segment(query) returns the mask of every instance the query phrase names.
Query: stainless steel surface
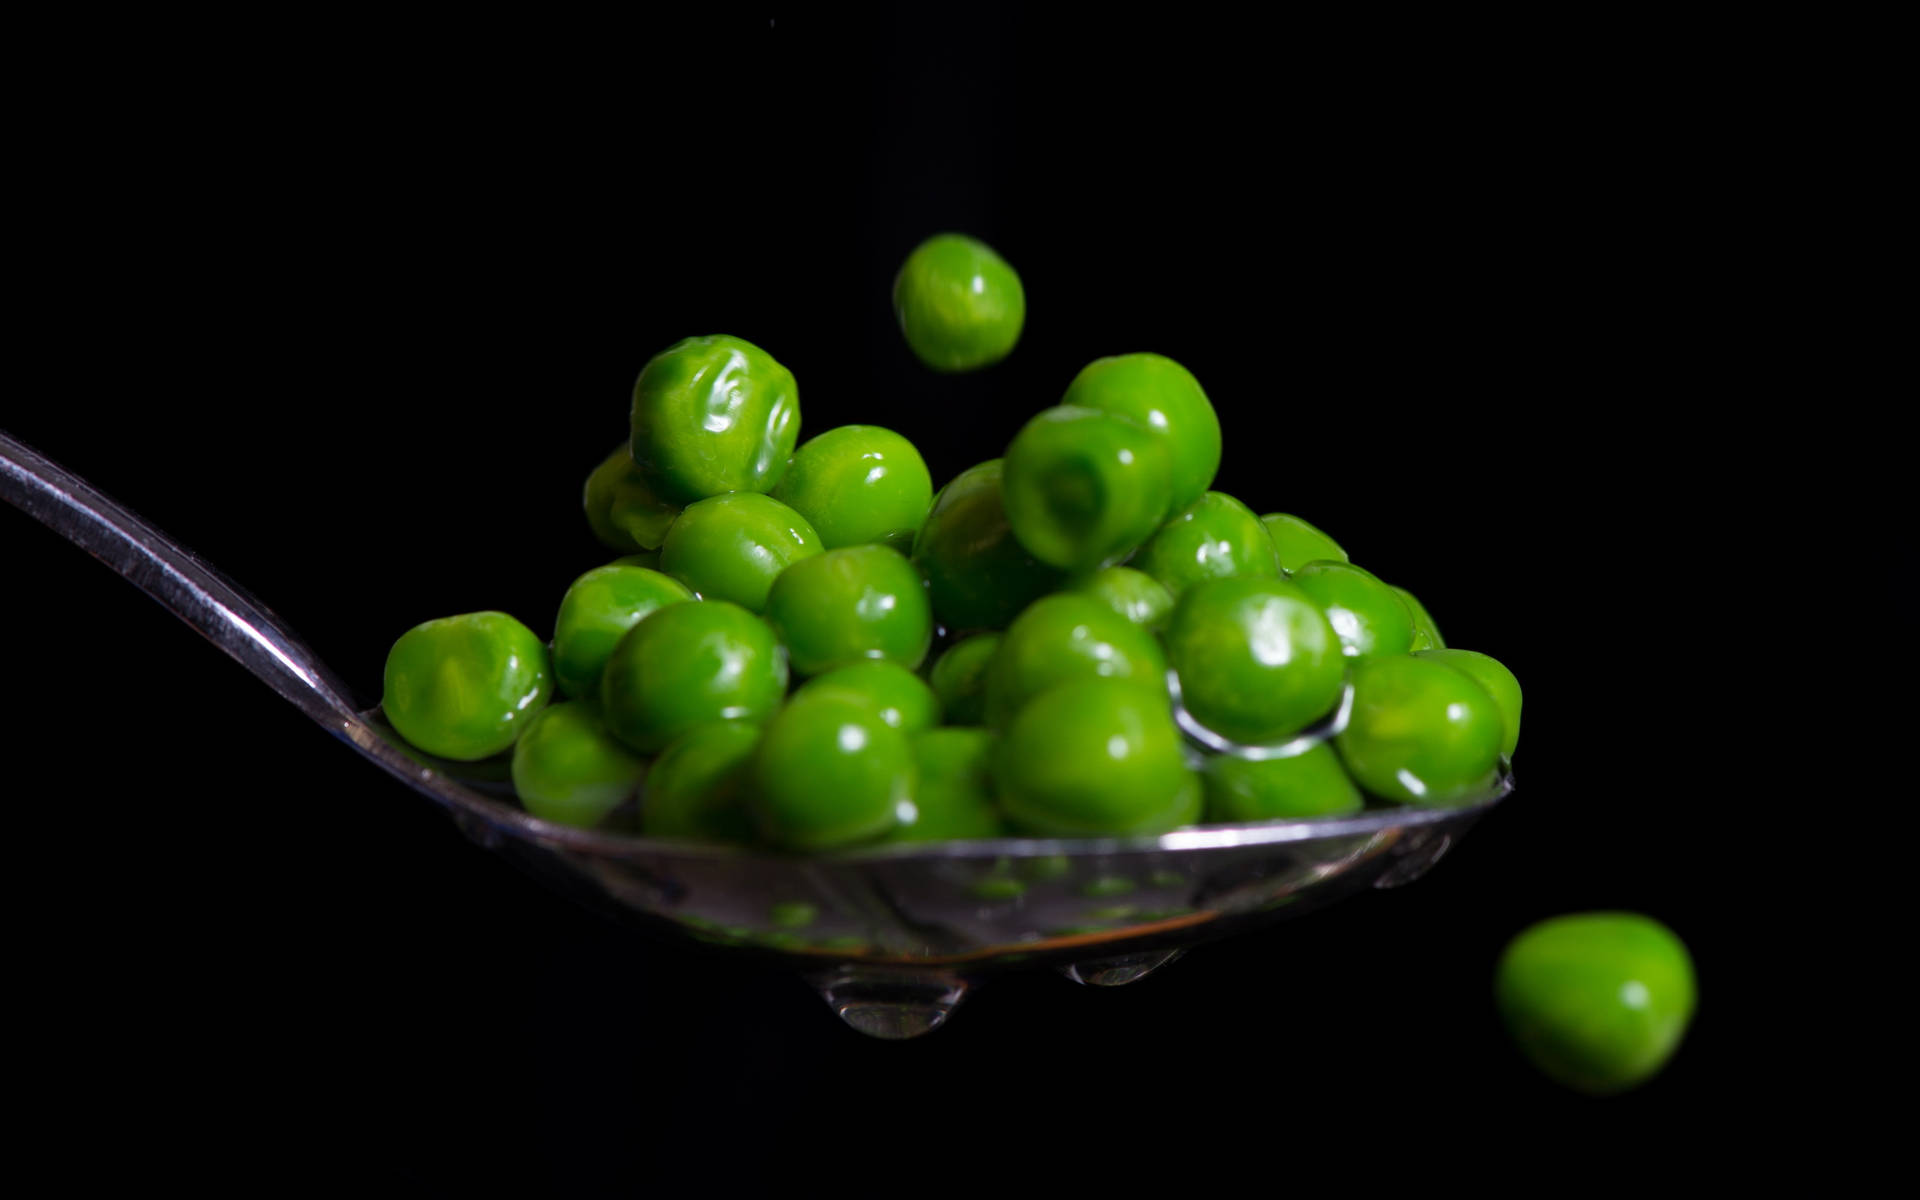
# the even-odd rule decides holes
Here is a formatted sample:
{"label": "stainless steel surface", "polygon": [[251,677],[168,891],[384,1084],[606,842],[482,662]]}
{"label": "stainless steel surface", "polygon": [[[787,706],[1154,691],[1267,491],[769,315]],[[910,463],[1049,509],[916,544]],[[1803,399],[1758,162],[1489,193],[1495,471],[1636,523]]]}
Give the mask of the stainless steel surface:
{"label": "stainless steel surface", "polygon": [[1079,982],[1108,986],[1140,979],[1193,943],[1315,908],[1366,887],[1403,885],[1425,872],[1512,784],[1504,771],[1496,794],[1465,808],[1373,811],[1345,818],[1202,827],[1151,837],[1084,839],[1017,838],[879,847],[804,858],[574,829],[538,820],[515,806],[506,788],[406,748],[384,728],[377,711],[356,709],[350,692],[272,612],[140,518],[4,433],[0,433],[0,495],[118,571],[371,761],[447,810],[465,835],[528,868],[558,888],[650,928],[785,961],[805,971],[835,1011],[857,1029],[882,1037],[913,1036],[943,1022],[978,976],[997,969],[1051,964]]}

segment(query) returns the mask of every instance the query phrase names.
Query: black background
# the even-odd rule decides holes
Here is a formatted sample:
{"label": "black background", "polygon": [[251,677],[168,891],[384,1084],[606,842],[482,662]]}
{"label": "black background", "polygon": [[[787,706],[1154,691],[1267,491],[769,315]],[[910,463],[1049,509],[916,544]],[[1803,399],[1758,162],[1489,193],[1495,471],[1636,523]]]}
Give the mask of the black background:
{"label": "black background", "polygon": [[[155,605],[10,509],[3,511],[13,766],[63,783],[9,788],[24,864],[56,874],[15,922],[49,1105],[87,1123],[110,1111],[149,1161],[533,1184],[638,1186],[676,1163],[720,1176],[804,1177],[902,1157],[965,1176],[1022,1145],[1094,1174],[1129,1156],[1270,1155],[1408,1128],[1602,1144],[1623,1136],[1677,1139],[1773,1068],[1743,1029],[1719,839],[1729,708],[1741,699],[1700,612],[1747,607],[1769,562],[1744,559],[1757,511],[1780,537],[1812,481],[1735,472],[1780,461],[1746,442],[1800,365],[1767,313],[1806,241],[1783,235],[1784,192],[1826,152],[1803,134],[1796,70],[1745,72],[1737,35],[1387,26],[1263,31],[1204,17],[1064,26],[987,10],[831,19],[755,11],[639,28],[464,26],[247,30],[244,54],[178,25],[40,43],[60,83],[21,137],[36,162],[29,337],[60,371],[2,400],[6,428],[147,516],[271,604],[370,704],[391,639],[424,618],[494,607],[545,633],[568,581],[604,559],[577,512],[581,479],[624,434],[628,388],[648,355],[690,333],[744,335],[794,369],[810,433],[853,420],[892,426],[921,446],[938,483],[990,456],[1091,357],[1149,348],[1187,363],[1213,396],[1228,438],[1218,489],[1321,523],[1364,565],[1420,595],[1452,643],[1501,657],[1527,688],[1517,793],[1421,882],[1203,950],[1137,987],[1100,992],[1045,974],[991,980],[934,1036],[888,1045],[851,1034],[795,978],[641,938],[571,906],[460,837],[441,813],[321,733]],[[1663,1077],[1606,1103],[1565,1095],[1529,1073],[1504,1043],[1489,1001],[1490,968],[1505,939],[1537,918],[1594,907],[1653,913],[1691,942],[1702,982],[1699,1020]],[[983,237],[1021,270],[1030,319],[1012,358],[976,376],[937,377],[910,358],[889,311],[891,276],[915,242],[947,228]]]}

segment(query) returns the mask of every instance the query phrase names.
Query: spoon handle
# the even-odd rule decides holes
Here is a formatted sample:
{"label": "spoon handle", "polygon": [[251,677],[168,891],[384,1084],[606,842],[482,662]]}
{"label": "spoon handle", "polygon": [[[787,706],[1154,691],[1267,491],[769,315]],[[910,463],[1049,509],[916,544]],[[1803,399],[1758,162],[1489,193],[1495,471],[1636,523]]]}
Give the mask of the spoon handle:
{"label": "spoon handle", "polygon": [[0,430],[0,496],[101,560],[187,623],[315,720],[338,731],[342,720],[352,725],[355,719],[348,690],[273,613],[131,511]]}

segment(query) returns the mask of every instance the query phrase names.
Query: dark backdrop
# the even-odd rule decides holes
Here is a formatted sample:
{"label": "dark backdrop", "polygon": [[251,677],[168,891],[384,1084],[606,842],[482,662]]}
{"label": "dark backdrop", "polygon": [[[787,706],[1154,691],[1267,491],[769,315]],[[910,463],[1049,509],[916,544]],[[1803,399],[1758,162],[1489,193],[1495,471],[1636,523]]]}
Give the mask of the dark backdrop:
{"label": "dark backdrop", "polygon": [[[23,857],[58,874],[16,922],[53,1095],[81,1119],[107,1105],[156,1157],[528,1182],[644,1181],[673,1161],[723,1173],[809,1174],[903,1153],[945,1169],[978,1169],[1014,1143],[1094,1165],[1144,1153],[1278,1153],[1408,1126],[1591,1140],[1683,1136],[1691,1114],[1734,1095],[1753,1056],[1739,1036],[1711,875],[1718,794],[1677,747],[1715,744],[1713,667],[1673,667],[1701,626],[1687,587],[1748,497],[1726,475],[1741,390],[1774,352],[1745,314],[1769,267],[1746,253],[1753,144],[1771,136],[1778,89],[1679,70],[1667,51],[1541,34],[1522,53],[1472,27],[1260,31],[1203,18],[1069,29],[982,9],[964,17],[735,15],[640,28],[316,27],[253,33],[246,53],[215,52],[195,29],[123,30],[108,46],[49,39],[65,132],[32,126],[36,314],[26,329],[62,370],[2,401],[6,427],[171,531],[273,605],[371,703],[391,639],[427,617],[496,607],[545,632],[567,582],[604,558],[577,511],[582,477],[624,434],[629,386],[648,355],[690,333],[745,335],[795,370],[808,432],[855,420],[890,425],[921,445],[938,482],[991,455],[1091,357],[1151,348],[1187,363],[1211,394],[1227,432],[1219,489],[1323,524],[1366,566],[1421,595],[1452,643],[1503,658],[1527,688],[1517,792],[1422,882],[1203,950],[1137,987],[1098,992],[1046,974],[995,979],[926,1040],[886,1045],[851,1034],[794,978],[640,938],[569,905],[461,838],[438,810],[363,763],[134,591],[10,509],[0,511],[16,689],[10,762],[62,782],[9,789]],[[1488,993],[1502,943],[1534,919],[1586,908],[1634,908],[1663,918],[1693,945],[1704,996],[1697,1026],[1663,1078],[1604,1104],[1562,1094],[1529,1073],[1501,1038]],[[918,239],[948,228],[982,236],[1021,270],[1031,313],[1018,350],[991,371],[940,378],[910,358],[888,306],[892,273]]]}

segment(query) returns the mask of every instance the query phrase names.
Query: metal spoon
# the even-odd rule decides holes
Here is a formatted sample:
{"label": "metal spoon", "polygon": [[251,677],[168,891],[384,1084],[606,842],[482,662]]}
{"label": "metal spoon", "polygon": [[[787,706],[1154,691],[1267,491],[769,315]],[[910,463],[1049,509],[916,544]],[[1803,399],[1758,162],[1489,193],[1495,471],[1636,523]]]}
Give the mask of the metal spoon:
{"label": "metal spoon", "polygon": [[565,892],[638,924],[784,961],[803,971],[838,1014],[860,1031],[887,1039],[915,1036],[941,1025],[980,976],[1018,965],[1053,965],[1078,982],[1110,986],[1139,980],[1197,943],[1312,909],[1359,890],[1411,883],[1512,788],[1510,775],[1483,802],[1454,809],[1394,809],[1352,817],[1204,827],[1150,837],[1085,839],[1001,839],[881,847],[803,858],[569,828],[536,819],[460,766],[428,759],[395,738],[375,710],[356,707],[349,689],[266,607],[129,510],[5,433],[0,431],[0,496],[97,557],[185,621],[329,732],[450,813],[461,831]]}

